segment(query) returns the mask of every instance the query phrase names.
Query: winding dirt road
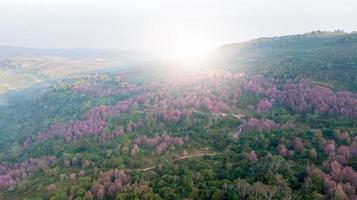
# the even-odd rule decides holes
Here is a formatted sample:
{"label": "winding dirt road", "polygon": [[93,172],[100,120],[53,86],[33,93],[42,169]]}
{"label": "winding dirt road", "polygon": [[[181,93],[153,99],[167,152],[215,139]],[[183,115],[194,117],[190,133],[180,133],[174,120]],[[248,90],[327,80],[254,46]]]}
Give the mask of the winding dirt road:
{"label": "winding dirt road", "polygon": [[[241,123],[236,129],[236,130],[233,137],[235,142],[237,139],[238,141],[241,131],[242,133],[243,128],[246,124],[246,120],[244,118],[245,116],[241,114],[230,114],[220,113],[223,117],[230,116],[232,116],[238,119]],[[172,160],[172,162],[174,162],[187,159],[196,157],[209,156],[215,156],[219,154],[219,153],[214,152],[216,153],[198,153],[189,155],[181,156]],[[159,166],[158,165],[154,165],[149,167],[137,169],[127,169],[123,171],[130,172],[144,172],[149,171],[154,169]],[[196,112],[200,113],[202,112],[197,111]],[[203,113],[201,114],[206,114],[204,113]]]}
{"label": "winding dirt road", "polygon": [[[214,156],[220,154],[218,153],[198,153],[196,154],[181,156],[172,160],[174,162],[187,159],[196,157],[209,156]],[[155,166],[145,167],[147,168],[133,169],[127,169],[123,171],[130,172],[144,172],[149,171],[156,168],[157,167],[159,166],[157,165],[153,165]]]}

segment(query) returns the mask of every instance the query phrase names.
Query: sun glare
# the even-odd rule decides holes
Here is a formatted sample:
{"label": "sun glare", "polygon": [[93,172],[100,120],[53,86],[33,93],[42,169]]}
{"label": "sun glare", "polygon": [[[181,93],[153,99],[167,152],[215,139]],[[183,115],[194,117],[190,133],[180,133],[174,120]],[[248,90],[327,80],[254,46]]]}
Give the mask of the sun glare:
{"label": "sun glare", "polygon": [[165,50],[165,54],[167,58],[174,59],[191,59],[203,56],[208,50],[207,44],[202,41],[192,40],[178,40]]}
{"label": "sun glare", "polygon": [[173,35],[163,44],[161,49],[160,54],[167,59],[179,61],[184,61],[200,59],[205,56],[205,54],[211,49],[215,47],[212,43],[212,38],[209,37],[209,34],[205,33],[202,31],[194,31],[194,29],[190,29],[182,32],[182,30],[177,32]]}

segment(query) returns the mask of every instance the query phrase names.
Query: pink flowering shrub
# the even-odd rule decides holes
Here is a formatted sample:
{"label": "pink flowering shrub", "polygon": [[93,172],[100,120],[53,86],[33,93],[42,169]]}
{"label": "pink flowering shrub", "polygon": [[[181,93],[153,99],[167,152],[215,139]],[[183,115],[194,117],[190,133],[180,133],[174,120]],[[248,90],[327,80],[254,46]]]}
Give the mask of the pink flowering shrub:
{"label": "pink flowering shrub", "polygon": [[165,152],[169,147],[174,146],[182,146],[185,142],[183,138],[179,137],[174,137],[167,135],[162,135],[164,136],[157,135],[156,137],[152,138],[148,138],[147,136],[136,138],[133,142],[132,147],[134,148],[136,146],[142,146],[145,148],[155,148],[155,152],[160,155],[161,154]]}
{"label": "pink flowering shrub", "polygon": [[105,197],[114,198],[120,192],[124,189],[124,187],[131,183],[131,177],[124,172],[124,171],[116,169],[111,169],[111,170],[101,173],[98,179],[92,183],[91,190],[90,190],[94,197],[98,199],[104,199]]}
{"label": "pink flowering shrub", "polygon": [[52,156],[47,156],[49,157],[45,157],[36,159],[31,159],[25,162],[8,165],[0,165],[0,189],[14,190],[16,188],[17,184],[23,180],[27,177],[32,176],[38,171],[42,170],[43,171],[47,171],[50,165],[51,166],[56,161],[56,157]]}

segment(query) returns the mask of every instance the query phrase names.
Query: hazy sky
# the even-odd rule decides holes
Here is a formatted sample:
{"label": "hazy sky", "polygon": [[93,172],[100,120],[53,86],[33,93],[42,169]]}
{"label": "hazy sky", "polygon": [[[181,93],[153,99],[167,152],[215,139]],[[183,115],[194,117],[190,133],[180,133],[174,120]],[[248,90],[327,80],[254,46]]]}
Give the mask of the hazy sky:
{"label": "hazy sky", "polygon": [[104,48],[127,49],[155,49],[170,48],[175,45],[185,43],[195,43],[203,48],[211,48],[227,43],[237,42],[264,36],[272,36],[306,32],[314,30],[326,30],[343,29],[347,31],[357,30],[357,0],[211,0],[83,0],[0,0],[0,45],[11,45],[33,47],[58,48]]}

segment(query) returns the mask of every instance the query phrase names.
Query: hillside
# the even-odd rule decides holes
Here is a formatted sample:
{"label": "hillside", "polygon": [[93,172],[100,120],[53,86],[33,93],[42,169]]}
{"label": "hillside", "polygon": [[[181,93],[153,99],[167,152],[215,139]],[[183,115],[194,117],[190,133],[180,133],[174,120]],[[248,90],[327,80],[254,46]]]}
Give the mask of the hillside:
{"label": "hillside", "polygon": [[279,37],[258,39],[243,43],[235,44],[227,44],[216,50],[213,54],[217,59],[215,63],[234,71],[246,71],[251,74],[260,73],[277,78],[289,79],[300,78],[307,78],[330,87],[347,90],[357,91],[357,33],[346,33],[338,31],[334,32],[325,32],[318,31],[310,33]]}
{"label": "hillside", "polygon": [[357,34],[316,32],[308,34],[259,39],[239,44],[225,45],[213,52],[211,62],[195,70],[184,70],[191,67],[174,68],[167,62],[146,63],[115,71],[89,74],[85,76],[63,78],[47,87],[38,89],[35,94],[26,98],[19,96],[10,97],[9,104],[0,108],[0,199],[100,200],[109,199],[309,199],[355,199],[357,194],[357,100],[356,85],[351,78],[357,76],[356,58]]}

